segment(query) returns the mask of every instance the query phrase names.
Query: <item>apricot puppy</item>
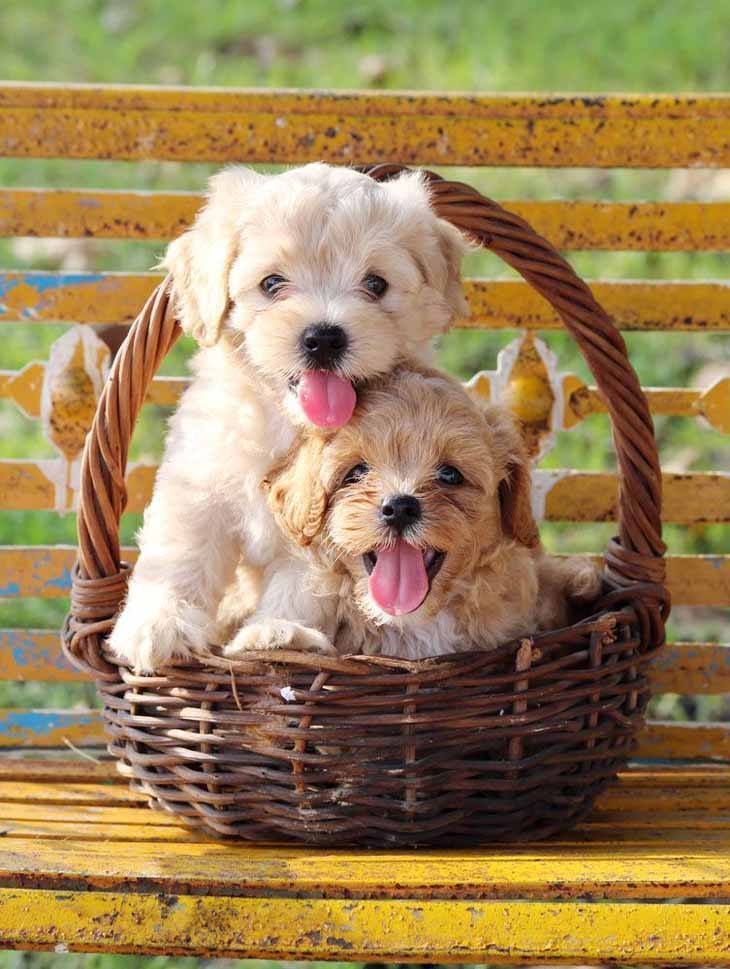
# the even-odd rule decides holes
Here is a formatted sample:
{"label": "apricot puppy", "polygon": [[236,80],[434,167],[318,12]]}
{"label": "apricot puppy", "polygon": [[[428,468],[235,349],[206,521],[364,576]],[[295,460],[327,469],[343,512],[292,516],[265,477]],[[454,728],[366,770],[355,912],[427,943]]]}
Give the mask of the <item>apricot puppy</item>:
{"label": "apricot puppy", "polygon": [[[304,556],[310,568],[306,581],[290,593],[300,623],[310,622],[336,642],[339,652],[378,654],[414,659],[467,650],[486,649],[541,628],[565,624],[601,591],[599,573],[587,558],[554,559],[544,552],[531,508],[529,467],[518,428],[504,407],[478,405],[456,381],[434,371],[409,366],[373,383],[362,396],[351,422],[329,438],[311,433],[269,477],[270,501],[277,520],[292,541],[292,556]],[[237,653],[235,639],[228,653]]]}

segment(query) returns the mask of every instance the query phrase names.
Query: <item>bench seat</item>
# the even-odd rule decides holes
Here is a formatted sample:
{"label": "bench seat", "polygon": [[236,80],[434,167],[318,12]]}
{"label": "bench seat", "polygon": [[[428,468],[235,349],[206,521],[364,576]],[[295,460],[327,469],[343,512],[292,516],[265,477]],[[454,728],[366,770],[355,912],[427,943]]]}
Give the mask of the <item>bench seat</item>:
{"label": "bench seat", "polygon": [[320,850],[288,846],[214,842],[162,813],[151,813],[107,763],[5,760],[0,771],[0,934],[4,948],[108,951],[271,958],[485,962],[547,961],[720,964],[730,963],[730,769],[723,767],[634,767],[602,798],[591,816],[574,833],[542,844],[412,852]]}

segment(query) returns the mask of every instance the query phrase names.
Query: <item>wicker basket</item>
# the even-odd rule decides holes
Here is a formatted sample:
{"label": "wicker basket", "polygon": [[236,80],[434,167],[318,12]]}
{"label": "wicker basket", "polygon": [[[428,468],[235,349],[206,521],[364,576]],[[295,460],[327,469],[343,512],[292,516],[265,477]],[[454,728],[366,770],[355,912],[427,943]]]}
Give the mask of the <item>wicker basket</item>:
{"label": "wicker basket", "polygon": [[[80,548],[64,642],[68,657],[97,680],[111,741],[109,748],[133,786],[154,804],[217,836],[394,846],[534,839],[573,826],[626,761],[649,698],[647,664],[663,643],[667,610],[660,519],[660,473],[650,413],[620,334],[569,265],[523,221],[469,187],[430,175],[435,211],[512,265],[554,308],[580,346],[600,388],[612,420],[620,474],[619,533],[605,552],[606,593],[594,617],[577,625],[507,645],[494,652],[465,654],[417,663],[370,657],[333,658],[290,652],[256,653],[245,661],[211,660],[209,665],[176,668],[156,677],[138,677],[105,652],[105,643],[124,595],[129,567],[120,561],[119,520],[125,504],[124,473],[133,426],[153,375],[180,332],[170,309],[170,279],[147,302],[115,360],[84,453],[78,523]],[[402,166],[382,165],[366,170],[377,180],[403,172]]]}

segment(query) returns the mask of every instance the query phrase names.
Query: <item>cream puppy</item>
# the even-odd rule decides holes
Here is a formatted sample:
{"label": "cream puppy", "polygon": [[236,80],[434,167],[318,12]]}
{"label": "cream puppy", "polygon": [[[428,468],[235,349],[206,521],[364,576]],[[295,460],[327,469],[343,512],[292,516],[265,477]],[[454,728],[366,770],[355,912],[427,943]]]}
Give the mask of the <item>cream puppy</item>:
{"label": "cream puppy", "polygon": [[[340,652],[390,655],[413,660],[460,651],[491,648],[522,635],[567,624],[600,593],[599,571],[584,556],[558,560],[544,553],[531,509],[529,466],[518,427],[504,407],[478,405],[455,380],[431,370],[398,369],[366,390],[351,422],[331,437],[311,433],[269,477],[270,499],[277,519],[310,565],[309,581],[292,592],[300,622],[309,619],[336,642]],[[308,587],[311,605],[307,606],[302,592]],[[237,654],[235,641],[227,654]]]}
{"label": "cream puppy", "polygon": [[[213,177],[207,202],[192,228],[170,245],[163,263],[173,276],[175,302],[182,328],[202,345],[192,364],[194,379],[171,422],[165,453],[139,538],[140,553],[124,606],[109,642],[114,653],[137,670],[148,672],[202,653],[217,639],[216,608],[240,563],[262,572],[262,597],[257,615],[241,637],[251,644],[331,649],[327,637],[295,621],[303,563],[288,555],[259,485],[267,470],[291,446],[297,426],[340,427],[351,417],[361,382],[387,372],[404,356],[428,359],[431,339],[466,311],[460,280],[460,260],[466,244],[457,230],[433,214],[425,181],[414,173],[383,184],[350,169],[313,164],[278,175],[263,175],[238,166]],[[283,597],[292,622],[272,621],[284,615]]]}

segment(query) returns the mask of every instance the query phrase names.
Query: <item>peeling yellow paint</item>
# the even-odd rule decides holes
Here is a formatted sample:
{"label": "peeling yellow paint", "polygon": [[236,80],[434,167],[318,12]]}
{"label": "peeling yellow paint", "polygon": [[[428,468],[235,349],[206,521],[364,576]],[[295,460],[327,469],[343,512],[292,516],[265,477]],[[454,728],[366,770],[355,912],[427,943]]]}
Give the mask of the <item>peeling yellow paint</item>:
{"label": "peeling yellow paint", "polygon": [[730,108],[722,96],[669,96],[455,95],[436,93],[156,89],[93,86],[66,88],[51,85],[5,84],[0,89],[0,152],[7,156],[289,163],[319,160],[350,164],[383,161],[448,165],[530,165],[598,167],[727,167],[730,163]]}
{"label": "peeling yellow paint", "polygon": [[[616,475],[605,472],[576,472],[561,469],[534,473],[546,482],[544,518],[549,521],[593,522],[612,521],[616,519],[618,483]],[[730,476],[721,473],[698,472],[685,474],[664,473],[662,519],[666,522],[691,525],[730,521]],[[28,510],[49,510],[57,508],[54,462],[0,460],[0,508],[17,511]],[[141,512],[151,497],[157,465],[133,465],[127,473],[128,512]],[[70,511],[74,506],[70,503],[65,506]]]}
{"label": "peeling yellow paint", "polygon": [[694,404],[695,410],[701,414],[712,427],[725,433],[730,433],[730,378],[725,378],[718,381],[705,391]]}
{"label": "peeling yellow paint", "polygon": [[693,965],[720,965],[730,960],[730,905],[686,905],[676,908],[654,903],[594,905],[590,903],[445,901],[203,897],[169,894],[150,895],[123,893],[2,889],[0,893],[0,933],[6,945],[19,948],[53,948],[62,943],[71,951],[83,950],[278,959],[343,959],[347,960],[511,963],[523,961],[602,962],[638,962],[651,965],[675,961]]}
{"label": "peeling yellow paint", "polygon": [[[76,553],[75,548],[60,546],[0,546],[0,596],[36,596],[44,598],[66,597],[70,594],[72,568]],[[726,606],[730,600],[730,556],[716,555],[667,556],[668,586],[674,603],[679,605]],[[122,558],[131,564],[137,559],[137,549],[122,548]],[[603,557],[596,555],[594,560],[600,565]]]}
{"label": "peeling yellow paint", "polygon": [[[730,202],[645,202],[635,203],[551,200],[543,201],[505,200],[502,204],[525,219],[557,248],[565,250],[670,251],[724,251],[730,248]],[[25,189],[0,189],[0,236],[166,239],[174,238],[191,223],[204,198],[198,194],[107,190]]]}
{"label": "peeling yellow paint", "polygon": [[13,400],[24,414],[32,419],[40,417],[41,389],[46,366],[44,362],[35,361],[28,364],[19,372],[0,371],[0,399],[9,398]]}
{"label": "peeling yellow paint", "polygon": [[[89,323],[128,323],[134,319],[145,301],[162,277],[153,273],[108,273],[98,274],[28,273],[10,271],[0,274],[1,288],[5,290],[0,305],[0,321],[38,323],[55,321]],[[622,330],[656,330],[716,332],[730,330],[730,284],[719,282],[673,281],[594,281],[590,284],[596,296]],[[563,323],[546,301],[526,283],[510,280],[466,279],[465,292],[470,304],[471,316],[456,325],[466,328],[549,330],[562,329]]]}
{"label": "peeling yellow paint", "polygon": [[[172,891],[183,884],[193,894],[279,896],[294,892],[329,897],[452,899],[454,895],[481,900],[529,899],[533,901],[591,896],[597,899],[678,899],[691,883],[698,898],[726,897],[730,883],[730,857],[717,838],[707,831],[692,844],[685,831],[683,848],[668,850],[659,838],[650,843],[640,837],[614,827],[616,851],[607,853],[603,834],[593,844],[586,828],[553,841],[515,845],[485,845],[467,849],[371,850],[343,849],[317,850],[301,845],[274,845],[201,840],[187,845],[167,844],[163,856],[157,845],[130,840],[123,853],[111,853],[103,844],[86,842],[81,830],[70,843],[17,836],[0,851],[0,873],[6,886],[14,876],[43,887],[63,887],[64,873],[70,873],[90,891]],[[150,823],[166,827],[166,811],[146,814]],[[666,843],[678,842],[676,833],[663,828]],[[42,803],[42,785],[35,785],[37,799]]]}

